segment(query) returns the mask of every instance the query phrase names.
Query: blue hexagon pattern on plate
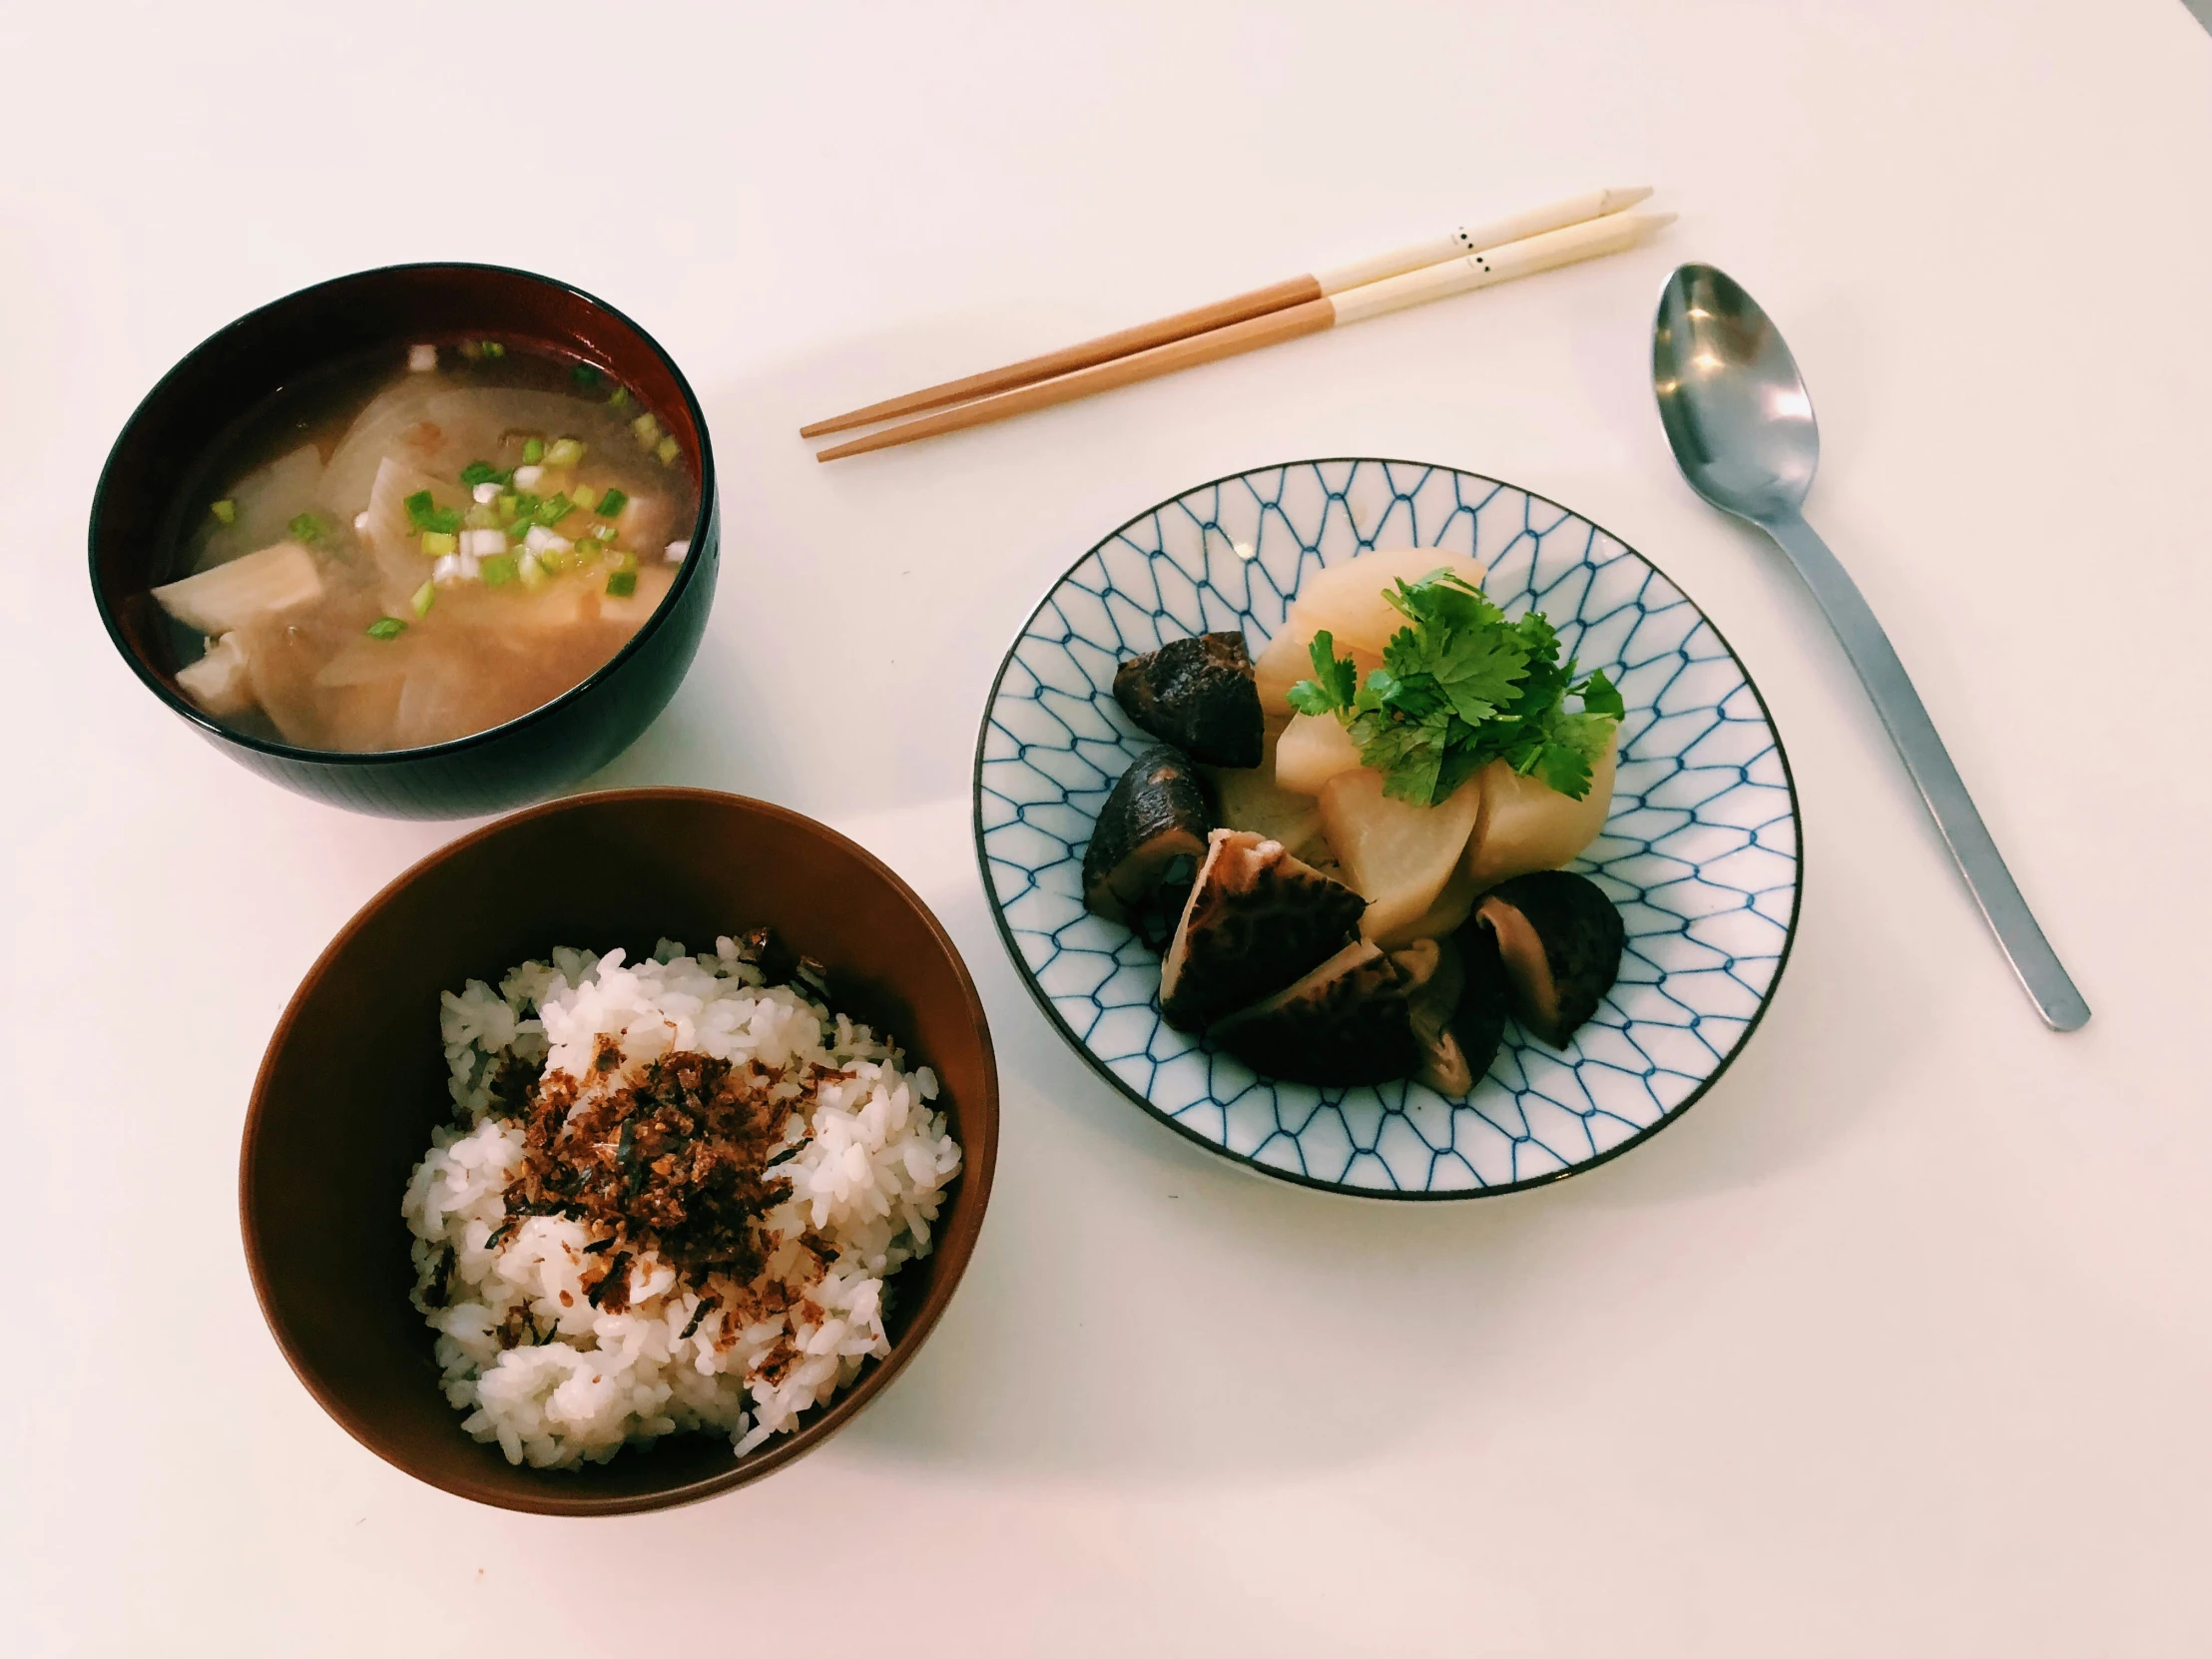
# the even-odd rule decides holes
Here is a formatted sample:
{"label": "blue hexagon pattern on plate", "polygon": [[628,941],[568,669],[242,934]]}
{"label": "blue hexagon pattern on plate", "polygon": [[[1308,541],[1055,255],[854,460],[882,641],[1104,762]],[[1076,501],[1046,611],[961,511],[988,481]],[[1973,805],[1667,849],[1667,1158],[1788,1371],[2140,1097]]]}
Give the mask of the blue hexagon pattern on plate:
{"label": "blue hexagon pattern on plate", "polygon": [[[1479,1197],[1560,1177],[1616,1154],[1670,1121],[1718,1075],[1748,1036],[1776,985],[1794,927],[1800,886],[1795,792],[1776,732],[1742,664],[1696,606],[1648,561],[1587,520],[1512,485],[1437,465],[1340,458],[1266,467],[1199,487],[1131,521],[1086,554],[1046,596],[1009,652],[985,711],[975,770],[975,826],[985,884],[1010,950],[1048,1015],[1104,1075],[1177,1130],[1265,1172],[1315,1186],[1392,1197]],[[1511,1026],[1489,1071],[1466,1098],[1447,1099],[1414,1082],[1332,1090],[1269,1079],[1159,1018],[1159,958],[1128,929],[1087,912],[1081,900],[1081,857],[1106,792],[1146,742],[1112,697],[1114,669],[1125,657],[1201,631],[1242,630],[1255,656],[1279,627],[1302,579],[1380,547],[1437,546],[1487,563],[1486,591],[1512,615],[1541,608],[1584,669],[1604,669],[1626,699],[1614,798],[1603,833],[1575,863],[1615,898],[1626,921],[1627,946],[1615,989],[1562,1053]]]}

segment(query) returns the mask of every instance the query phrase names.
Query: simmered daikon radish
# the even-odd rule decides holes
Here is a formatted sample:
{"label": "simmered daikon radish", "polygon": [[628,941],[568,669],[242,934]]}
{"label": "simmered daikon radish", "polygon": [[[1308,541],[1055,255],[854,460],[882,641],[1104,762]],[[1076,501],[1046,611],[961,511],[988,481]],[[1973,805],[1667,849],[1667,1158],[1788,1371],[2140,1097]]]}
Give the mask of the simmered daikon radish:
{"label": "simmered daikon radish", "polygon": [[1251,769],[1209,768],[1206,773],[1219,805],[1219,822],[1228,829],[1252,831],[1283,844],[1294,856],[1311,861],[1310,854],[1329,855],[1322,841],[1322,823],[1318,802],[1312,794],[1287,791],[1276,782],[1276,762],[1281,733],[1273,730],[1265,738],[1261,766]]}
{"label": "simmered daikon radish", "polygon": [[1463,858],[1455,866],[1435,898],[1421,914],[1391,929],[1387,935],[1378,937],[1376,941],[1387,950],[1423,938],[1447,938],[1458,930],[1472,912],[1480,893],[1478,886],[1466,873]]}
{"label": "simmered daikon radish", "polygon": [[[1292,687],[1315,674],[1311,658],[1311,633],[1300,634],[1288,628],[1273,639],[1254,662],[1256,684],[1264,719],[1277,722],[1293,713],[1287,697]],[[1349,649],[1339,642],[1338,654],[1352,656],[1363,682],[1368,672],[1382,665],[1381,654],[1361,649]]]}
{"label": "simmered daikon radish", "polygon": [[1486,888],[1513,875],[1563,866],[1587,847],[1601,831],[1609,812],[1615,774],[1615,744],[1611,740],[1593,767],[1589,790],[1579,802],[1553,790],[1538,777],[1517,775],[1503,759],[1491,762],[1476,776],[1482,793],[1482,811],[1466,850],[1464,867],[1478,887]]}
{"label": "simmered daikon radish", "polygon": [[1442,568],[1478,586],[1487,570],[1479,561],[1435,547],[1374,552],[1314,574],[1303,582],[1282,632],[1300,637],[1302,650],[1322,628],[1331,632],[1339,653],[1370,653],[1379,661],[1390,638],[1408,622],[1387,600],[1398,581],[1414,583]]}
{"label": "simmered daikon radish", "polygon": [[1335,717],[1298,715],[1291,720],[1276,742],[1275,781],[1281,789],[1298,794],[1318,795],[1334,777],[1361,766],[1359,748]]}
{"label": "simmered daikon radish", "polygon": [[1417,806],[1384,796],[1382,775],[1361,767],[1332,778],[1319,796],[1325,831],[1351,885],[1370,901],[1361,925],[1363,936],[1378,940],[1397,936],[1435,903],[1460,862],[1478,818],[1482,794],[1473,780],[1433,807]]}

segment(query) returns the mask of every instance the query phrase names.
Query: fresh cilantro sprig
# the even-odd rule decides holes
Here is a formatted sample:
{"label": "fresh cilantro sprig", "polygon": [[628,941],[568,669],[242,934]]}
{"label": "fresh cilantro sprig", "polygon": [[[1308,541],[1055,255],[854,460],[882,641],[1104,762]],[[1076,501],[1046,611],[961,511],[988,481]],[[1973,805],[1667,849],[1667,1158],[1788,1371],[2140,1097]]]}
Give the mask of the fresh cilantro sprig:
{"label": "fresh cilantro sprig", "polygon": [[[1382,664],[1360,685],[1355,660],[1337,655],[1331,632],[1317,631],[1310,650],[1316,677],[1293,686],[1289,701],[1301,714],[1335,716],[1358,744],[1363,764],[1382,774],[1384,794],[1422,806],[1441,803],[1491,760],[1502,758],[1520,775],[1534,775],[1562,795],[1580,801],[1625,706],[1619,693],[1601,672],[1577,679],[1574,659],[1560,663],[1558,636],[1540,612],[1510,621],[1477,587],[1445,569],[1414,583],[1398,581],[1385,598],[1408,622],[1385,645]],[[1568,712],[1568,697],[1579,699],[1580,710]]]}

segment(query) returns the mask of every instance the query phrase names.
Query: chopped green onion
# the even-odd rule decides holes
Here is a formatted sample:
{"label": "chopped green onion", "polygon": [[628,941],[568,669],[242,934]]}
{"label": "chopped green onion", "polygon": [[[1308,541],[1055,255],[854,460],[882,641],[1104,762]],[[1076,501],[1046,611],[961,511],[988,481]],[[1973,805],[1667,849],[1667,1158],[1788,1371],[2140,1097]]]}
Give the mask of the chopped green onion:
{"label": "chopped green onion", "polygon": [[465,340],[460,343],[458,348],[464,357],[471,360],[476,359],[480,353],[480,347],[479,342],[472,340]]}
{"label": "chopped green onion", "polygon": [[534,518],[542,504],[541,498],[532,492],[518,492],[514,497],[514,512],[525,521]]}
{"label": "chopped green onion", "polygon": [[575,505],[586,512],[595,510],[595,503],[599,496],[589,485],[580,485],[574,490]]}
{"label": "chopped green onion", "polygon": [[481,559],[478,572],[485,585],[494,587],[510,584],[518,579],[518,567],[516,558],[512,554],[490,555]]}
{"label": "chopped green onion", "polygon": [[502,516],[513,516],[519,509],[519,496],[514,492],[508,491],[500,494],[496,499],[495,505]]}
{"label": "chopped green onion", "polygon": [[550,548],[536,554],[536,561],[545,571],[556,573],[567,569],[573,561],[573,554]]}
{"label": "chopped green onion", "polygon": [[655,451],[659,459],[665,464],[673,464],[680,453],[680,447],[673,435],[662,439]]}
{"label": "chopped green onion", "polygon": [[636,418],[629,424],[641,447],[650,449],[661,436],[661,428],[653,415],[647,411]]}
{"label": "chopped green onion", "polygon": [[504,346],[501,342],[487,339],[481,342],[481,353],[486,358],[501,358],[504,354]]}
{"label": "chopped green onion", "polygon": [[457,552],[457,533],[444,531],[425,531],[421,534],[419,544],[421,553],[426,557],[440,557]]}
{"label": "chopped green onion", "polygon": [[636,554],[630,551],[610,549],[616,558],[618,571],[634,573],[639,567],[639,561]]}
{"label": "chopped green onion", "polygon": [[585,452],[585,445],[580,441],[571,437],[562,437],[555,440],[545,451],[545,464],[554,467],[573,467],[581,461]]}
{"label": "chopped green onion", "polygon": [[382,641],[388,641],[396,638],[405,631],[406,625],[403,621],[389,616],[381,616],[365,628],[366,636]]}
{"label": "chopped green onion", "polygon": [[634,595],[637,585],[637,573],[633,570],[618,570],[610,575],[606,584],[605,591],[610,597],[627,598]]}
{"label": "chopped green onion", "polygon": [[573,502],[564,494],[558,492],[541,504],[535,515],[536,522],[550,529],[575,510]]}
{"label": "chopped green onion", "polygon": [[500,470],[483,461],[473,461],[463,468],[459,475],[460,483],[471,488],[486,483],[495,483],[503,486],[512,480],[512,469]]}
{"label": "chopped green onion", "polygon": [[522,452],[525,464],[538,464],[545,457],[545,443],[535,436],[525,439]]}
{"label": "chopped green onion", "polygon": [[603,377],[601,370],[593,365],[581,362],[573,365],[571,372],[574,383],[581,387],[589,388],[598,385]]}
{"label": "chopped green onion", "polygon": [[461,528],[462,516],[457,510],[435,508],[430,490],[424,489],[405,498],[404,504],[411,526],[418,531],[450,534]]}
{"label": "chopped green onion", "polygon": [[611,519],[618,515],[630,498],[623,490],[611,486],[601,498],[595,509],[600,517]]}
{"label": "chopped green onion", "polygon": [[229,525],[235,522],[238,510],[236,500],[229,498],[225,498],[211,503],[211,513],[222,524]]}
{"label": "chopped green onion", "polygon": [[325,532],[322,521],[312,513],[302,512],[288,522],[287,531],[297,541],[311,544],[319,541]]}
{"label": "chopped green onion", "polygon": [[626,387],[617,384],[606,401],[612,406],[619,407],[625,405],[629,400],[629,394]]}
{"label": "chopped green onion", "polygon": [[548,578],[538,556],[529,552],[523,552],[516,561],[518,577],[526,588],[541,587]]}
{"label": "chopped green onion", "polygon": [[464,526],[471,529],[498,528],[502,521],[500,515],[494,506],[488,503],[471,504],[464,517]]}
{"label": "chopped green onion", "polygon": [[410,607],[418,619],[424,617],[432,607],[436,596],[434,581],[425,580],[411,596]]}

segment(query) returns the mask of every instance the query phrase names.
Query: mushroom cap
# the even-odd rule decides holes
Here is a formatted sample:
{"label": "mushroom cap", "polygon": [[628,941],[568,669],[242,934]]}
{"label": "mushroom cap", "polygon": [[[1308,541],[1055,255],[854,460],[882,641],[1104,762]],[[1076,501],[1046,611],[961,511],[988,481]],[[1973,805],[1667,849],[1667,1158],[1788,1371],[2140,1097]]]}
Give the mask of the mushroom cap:
{"label": "mushroom cap", "polygon": [[1171,747],[1156,744],[1144,750],[1118,780],[1100,810],[1082,863],[1085,906],[1108,920],[1128,924],[1136,910],[1162,883],[1176,858],[1189,857],[1195,864],[1205,853],[1213,823],[1205,792],[1191,762]]}
{"label": "mushroom cap", "polygon": [[1491,927],[1470,922],[1455,935],[1461,963],[1462,987],[1449,1027],[1475,1079],[1485,1074],[1496,1055],[1511,1008],[1511,994],[1499,948],[1498,936]]}
{"label": "mushroom cap", "polygon": [[1554,1048],[1564,1048],[1576,1030],[1590,1018],[1615,981],[1625,938],[1625,925],[1610,898],[1589,878],[1568,871],[1544,870],[1511,877],[1486,893],[1475,910],[1475,925],[1489,929],[1495,937],[1514,1013],[1533,1034]]}
{"label": "mushroom cap", "polygon": [[1210,1033],[1220,1045],[1262,1074],[1325,1086],[1349,1086],[1404,1078],[1421,1066],[1423,1055],[1409,1014],[1408,968],[1368,940],[1355,940],[1288,987],[1223,1019]]}
{"label": "mushroom cap", "polygon": [[1203,764],[1240,769],[1258,768],[1263,758],[1264,722],[1253,663],[1242,635],[1232,630],[1166,642],[1156,650],[1122,662],[1114,675],[1114,696],[1126,713],[1144,731],[1178,747]]}
{"label": "mushroom cap", "polygon": [[1161,1011],[1171,1024],[1190,1031],[1286,986],[1339,950],[1355,934],[1366,903],[1358,893],[1293,856],[1282,844],[1253,832],[1218,829],[1210,835],[1203,860],[1162,965]]}

